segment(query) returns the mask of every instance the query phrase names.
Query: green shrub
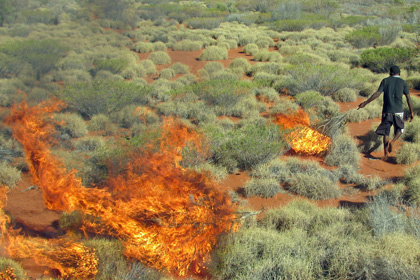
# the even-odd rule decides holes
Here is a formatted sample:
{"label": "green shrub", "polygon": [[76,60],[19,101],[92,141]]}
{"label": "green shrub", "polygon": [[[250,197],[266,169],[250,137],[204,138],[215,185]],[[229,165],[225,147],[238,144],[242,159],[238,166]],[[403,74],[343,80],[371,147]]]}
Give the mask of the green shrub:
{"label": "green shrub", "polygon": [[285,114],[289,114],[296,111],[299,107],[296,102],[292,101],[291,100],[287,98],[281,97],[280,99],[276,100],[274,100],[274,104],[272,108],[271,107],[271,112],[274,114],[281,113]]}
{"label": "green shrub", "polygon": [[97,114],[101,114],[109,115],[116,112],[128,104],[133,104],[144,105],[149,103],[151,89],[150,87],[133,82],[122,81],[102,80],[104,81],[96,81],[91,84],[89,83],[80,83],[66,86],[59,95],[64,101],[66,101],[70,109],[78,112],[83,116],[87,118]]}
{"label": "green shrub", "polygon": [[317,116],[323,119],[329,118],[338,114],[339,112],[339,106],[333,101],[331,97],[321,95],[321,93],[314,91],[306,91],[295,95],[296,101],[300,106],[306,110],[315,112]]}
{"label": "green shrub", "polygon": [[379,32],[379,27],[377,26],[369,26],[365,27],[361,28],[363,29],[358,29],[346,35],[345,39],[351,44],[354,46],[358,48],[362,48],[371,47],[375,44],[379,44],[381,40],[381,36]]}
{"label": "green shrub", "polygon": [[149,59],[156,65],[160,65],[169,64],[171,63],[171,59],[167,52],[163,51],[157,51],[150,54]]}
{"label": "green shrub", "polygon": [[86,123],[81,116],[75,113],[60,113],[55,116],[54,119],[57,122],[58,128],[62,133],[71,137],[76,138],[84,136],[88,133],[88,131]]}
{"label": "green shrub", "polygon": [[185,23],[189,26],[195,29],[213,29],[219,27],[223,20],[223,18],[215,17],[194,17],[187,19]]}
{"label": "green shrub", "polygon": [[290,91],[291,95],[310,90],[314,90],[319,92],[324,95],[330,95],[342,88],[352,88],[360,83],[359,77],[352,77],[349,72],[349,70],[341,66],[332,64],[328,65],[318,64],[311,64],[303,63],[303,64],[291,66],[288,70],[289,75],[284,81],[283,87],[287,88]]}
{"label": "green shrub", "polygon": [[12,166],[8,163],[4,161],[0,161],[0,185],[7,186],[11,188],[15,187],[17,183],[21,180],[21,171],[16,168]]}
{"label": "green shrub", "polygon": [[124,249],[119,240],[111,240],[105,239],[96,238],[84,241],[84,245],[95,250],[95,253],[98,258],[99,267],[98,269],[98,273],[95,278],[99,280],[111,279],[115,280],[120,279],[123,274],[125,274],[128,269],[128,265],[124,258],[123,253]]}
{"label": "green shrub", "polygon": [[396,162],[400,164],[404,164],[408,165],[413,163],[419,160],[420,156],[420,143],[409,143],[405,142],[400,148],[397,152],[396,157]]}
{"label": "green shrub", "polygon": [[116,131],[116,127],[111,121],[108,116],[107,116],[103,114],[97,114],[92,117],[88,123],[88,127],[89,131],[99,131],[103,130],[104,131],[104,135],[113,135]]}
{"label": "green shrub", "polygon": [[203,43],[199,41],[194,41],[187,39],[186,39],[179,42],[176,42],[172,47],[173,50],[178,51],[198,51],[202,49],[203,49]]}
{"label": "green shrub", "polygon": [[161,70],[161,72],[159,74],[159,78],[164,79],[170,80],[170,79],[174,78],[176,74],[174,70],[170,68],[168,68]]}
{"label": "green shrub", "polygon": [[259,50],[258,46],[254,43],[250,43],[246,45],[243,50],[244,52],[245,53],[252,56],[256,55],[259,51]]}
{"label": "green shrub", "polygon": [[359,183],[357,187],[358,187],[363,190],[368,190],[370,191],[378,189],[383,186],[387,184],[387,181],[376,175],[372,175],[374,176],[368,176],[363,178]]}
{"label": "green shrub", "polygon": [[182,63],[177,62],[172,65],[171,66],[170,68],[174,70],[176,74],[185,74],[189,73],[190,66],[189,68],[189,66]]}
{"label": "green shrub", "polygon": [[54,69],[61,58],[65,56],[65,53],[68,49],[56,39],[40,39],[34,40],[16,41],[9,41],[4,43],[0,48],[0,52],[30,64],[36,74],[38,81],[41,77],[41,76]]}
{"label": "green shrub", "polygon": [[74,144],[76,150],[81,151],[93,151],[104,146],[106,144],[105,143],[102,137],[84,137],[86,138],[78,139]]}
{"label": "green shrub", "polygon": [[227,177],[228,173],[227,169],[226,168],[222,166],[218,166],[214,164],[206,162],[193,167],[193,169],[199,172],[205,172],[209,174],[211,178],[217,182],[219,182],[223,180]]}
{"label": "green shrub", "polygon": [[137,42],[133,47],[134,50],[139,53],[146,53],[154,51],[154,48],[153,43],[147,42]]}
{"label": "green shrub", "polygon": [[229,64],[228,68],[231,69],[235,69],[239,68],[240,69],[245,73],[251,68],[251,65],[247,59],[243,58],[236,58]]}
{"label": "green shrub", "polygon": [[254,60],[257,61],[270,61],[270,59],[272,54],[273,53],[267,50],[259,50],[254,56]]}
{"label": "green shrub", "polygon": [[157,106],[157,113],[162,114],[166,116],[175,116],[187,119],[192,119],[196,121],[204,122],[214,120],[216,116],[212,110],[206,106],[206,104],[202,101],[195,101],[191,102],[181,100],[177,101],[170,101],[162,103]]}
{"label": "green shrub", "polygon": [[144,60],[140,61],[139,65],[144,69],[146,75],[151,75],[156,74],[157,70],[156,69],[155,63],[151,60],[149,59]]}
{"label": "green shrub", "polygon": [[397,64],[402,66],[407,65],[412,57],[416,56],[418,51],[416,49],[406,48],[402,48],[380,47],[382,48],[370,49],[366,50],[362,52],[360,60],[360,64],[364,67],[368,67],[371,71],[381,73],[388,73],[391,66]]}
{"label": "green shrub", "polygon": [[26,275],[26,273],[22,267],[19,263],[11,259],[4,257],[0,257],[0,274],[3,275],[5,280],[11,279],[16,280],[23,280],[28,279]]}
{"label": "green shrub", "polygon": [[206,133],[210,139],[212,156],[213,160],[218,164],[225,166],[230,173],[237,168],[241,169],[248,170],[261,163],[265,162],[282,153],[285,144],[282,140],[277,126],[260,124],[261,125],[249,124],[235,129],[226,131],[212,128],[207,128]]}
{"label": "green shrub", "polygon": [[[211,272],[214,276],[224,279],[253,279],[257,280],[278,279],[357,279],[358,275],[363,274],[369,278],[373,279],[383,271],[385,264],[380,264],[376,262],[381,249],[373,237],[368,232],[369,228],[358,221],[356,215],[347,209],[325,208],[319,208],[307,201],[295,200],[284,207],[268,211],[262,221],[242,227],[237,233],[232,233],[222,238],[220,247],[216,248],[214,262]],[[397,268],[397,263],[393,263],[393,268]],[[404,254],[399,251],[396,255]]]}
{"label": "green shrub", "polygon": [[282,65],[278,63],[272,62],[269,62],[265,63],[260,63],[254,64],[248,72],[248,74],[253,76],[257,74],[258,73],[262,73],[260,72],[267,73],[277,75],[282,74],[282,72],[284,69]]}
{"label": "green shrub", "polygon": [[210,46],[203,50],[203,51],[199,58],[199,60],[206,61],[223,60],[228,59],[228,51],[224,48],[219,47],[215,46]]}
{"label": "green shrub", "polygon": [[333,100],[341,102],[354,102],[356,99],[358,95],[358,93],[356,89],[350,88],[343,88],[341,89],[340,89],[332,95]]}
{"label": "green shrub", "polygon": [[256,96],[259,96],[262,100],[269,101],[274,101],[279,98],[279,93],[274,89],[270,87],[262,87],[264,88],[255,89],[254,91]]}
{"label": "green shrub", "polygon": [[420,165],[415,165],[406,171],[406,173],[404,177],[404,182],[407,186],[407,197],[410,201],[418,206],[419,204],[420,206]]}
{"label": "green shrub", "polygon": [[415,118],[412,122],[407,122],[405,128],[403,135],[403,138],[404,140],[416,143],[420,143],[420,120],[419,118]]}
{"label": "green shrub", "polygon": [[95,64],[94,74],[102,70],[108,71],[114,74],[117,74],[122,72],[128,65],[128,61],[124,59],[121,59],[117,58],[115,59],[99,59],[95,60],[94,64]]}
{"label": "green shrub", "polygon": [[330,178],[322,176],[319,174],[312,174],[308,173],[309,174],[301,173],[294,174],[290,180],[289,184],[285,186],[286,189],[294,193],[313,199],[317,200],[321,200],[333,198],[337,198],[341,193],[336,183],[331,180]]}
{"label": "green shrub", "polygon": [[246,183],[244,187],[246,196],[249,197],[255,195],[262,196],[260,197],[268,198],[272,197],[277,194],[280,190],[280,186],[278,182],[273,178],[253,178]]}
{"label": "green shrub", "polygon": [[356,145],[352,139],[352,138],[346,135],[340,135],[333,139],[333,143],[329,149],[325,158],[325,164],[332,166],[339,166],[347,164],[349,165],[358,166],[360,158],[360,154],[358,150]]}

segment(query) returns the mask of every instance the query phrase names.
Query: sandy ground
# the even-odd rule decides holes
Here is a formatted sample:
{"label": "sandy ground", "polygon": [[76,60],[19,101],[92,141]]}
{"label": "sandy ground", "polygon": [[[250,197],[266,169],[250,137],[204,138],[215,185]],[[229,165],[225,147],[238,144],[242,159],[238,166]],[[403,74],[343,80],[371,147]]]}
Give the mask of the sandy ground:
{"label": "sandy ground", "polygon": [[[29,174],[23,174],[23,180],[8,194],[8,204],[4,211],[12,217],[15,228],[20,228],[24,234],[49,238],[58,236],[58,220],[60,216],[59,212],[48,210],[44,204],[41,190],[32,187]],[[383,178],[394,181],[403,176],[408,166],[399,165],[395,163],[395,150],[392,155],[391,159],[387,162],[377,159],[382,156],[382,151],[374,153],[369,157],[361,154],[360,173],[367,175],[378,175]],[[362,192],[347,185],[340,185],[345,194],[338,198],[315,202],[321,207],[357,206],[366,203],[372,192]],[[259,197],[253,197],[246,199],[242,196],[248,208],[255,210],[275,208],[283,206],[295,199],[306,199],[289,193],[280,193],[271,198],[267,199]],[[167,50],[172,59],[172,63],[179,62],[190,66],[191,73],[196,74],[206,63],[197,59],[202,51],[189,52]],[[250,178],[248,172],[241,172],[229,175],[219,186],[223,190],[233,190],[240,193],[244,185]],[[370,130],[373,124],[379,122],[379,118],[358,123],[352,123],[348,124],[350,134],[358,141],[358,136],[363,136]],[[39,279],[43,275],[45,268],[37,265],[32,261],[26,260],[21,263],[32,279]],[[234,58],[243,57],[254,63],[249,56],[242,52],[242,48],[237,48],[229,51],[229,59],[221,62],[227,67]],[[342,112],[356,107],[364,98],[359,98],[356,102],[340,104]],[[149,54],[138,54],[140,59],[146,59]],[[157,67],[159,71],[171,65],[161,65]],[[322,164],[322,158],[312,157],[308,158],[316,160]],[[155,77],[149,77],[147,82],[152,82]],[[414,95],[419,95],[418,91],[413,91]],[[286,157],[295,155],[283,155]]]}

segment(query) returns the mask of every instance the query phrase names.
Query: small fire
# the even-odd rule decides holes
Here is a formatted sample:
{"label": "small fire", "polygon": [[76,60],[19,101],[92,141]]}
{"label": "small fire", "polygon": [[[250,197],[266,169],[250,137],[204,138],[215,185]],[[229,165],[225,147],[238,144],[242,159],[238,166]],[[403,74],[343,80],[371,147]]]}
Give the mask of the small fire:
{"label": "small fire", "polygon": [[[14,106],[7,123],[12,127],[14,137],[23,145],[26,155],[26,159],[35,183],[42,189],[45,203],[49,209],[68,211],[78,210],[88,215],[99,218],[95,222],[85,221],[83,227],[84,231],[116,237],[120,239],[125,247],[125,256],[139,260],[159,270],[165,268],[170,272],[183,276],[189,271],[200,273],[208,260],[220,234],[237,228],[235,208],[227,195],[217,190],[215,183],[204,175],[180,166],[182,148],[189,144],[198,149],[202,148],[202,138],[198,133],[173,119],[165,119],[158,152],[150,146],[126,156],[130,160],[117,175],[110,177],[102,188],[85,188],[75,171],[68,172],[62,162],[52,155],[47,144],[53,128],[52,113],[65,107],[61,101],[53,100],[31,108],[25,103]],[[79,267],[78,258],[65,250],[78,250],[84,257],[80,259],[84,266],[94,266],[95,260],[87,255],[91,253],[68,240],[52,241],[51,246],[63,250],[53,255],[43,254],[51,263],[59,259],[65,259],[65,254],[70,255],[71,261],[63,261]],[[36,239],[26,241],[22,237],[22,249],[17,242],[9,250],[12,254],[24,256],[28,249],[42,251],[43,241]],[[64,275],[70,274],[63,269],[56,268]]]}
{"label": "small fire", "polygon": [[288,115],[279,113],[275,117],[275,123],[283,127],[283,129],[290,130],[290,132],[287,136],[287,140],[292,148],[296,153],[300,153],[310,155],[317,155],[321,154],[327,150],[331,143],[331,138],[318,132],[310,127],[310,121],[308,115],[301,109],[293,113]]}

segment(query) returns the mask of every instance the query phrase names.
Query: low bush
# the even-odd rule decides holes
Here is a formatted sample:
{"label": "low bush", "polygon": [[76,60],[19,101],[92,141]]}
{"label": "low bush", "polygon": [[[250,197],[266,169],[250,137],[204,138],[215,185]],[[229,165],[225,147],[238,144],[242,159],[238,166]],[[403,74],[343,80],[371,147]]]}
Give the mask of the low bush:
{"label": "low bush", "polygon": [[396,162],[400,164],[403,164],[408,165],[412,164],[420,159],[420,143],[410,143],[404,142],[403,144],[397,152],[396,157]]}
{"label": "low bush", "polygon": [[407,197],[408,200],[416,205],[420,205],[420,165],[416,165],[406,170],[405,176],[403,181],[407,187],[406,193]]}
{"label": "low bush", "polygon": [[270,61],[272,53],[273,52],[271,52],[267,50],[260,50],[255,54],[254,55],[254,60],[257,61]]}
{"label": "low bush", "polygon": [[381,35],[379,32],[379,27],[377,26],[368,26],[361,29],[359,29],[355,30],[346,35],[345,39],[356,48],[364,48],[371,47],[376,44],[376,45],[380,43],[381,39]]}
{"label": "low bush", "polygon": [[154,51],[154,48],[153,43],[147,42],[138,42],[133,46],[133,50],[134,50],[139,53],[146,53]]}
{"label": "low bush", "polygon": [[57,123],[58,127],[58,130],[63,134],[73,138],[76,138],[84,136],[88,133],[87,125],[83,118],[78,114],[74,113],[60,113],[55,116],[54,119]]}
{"label": "low bush", "polygon": [[149,59],[156,65],[162,65],[169,64],[171,63],[171,59],[167,52],[163,51],[157,51],[150,54]]}
{"label": "low bush", "polygon": [[[403,268],[408,268],[408,275],[412,276],[414,271],[420,270],[410,263],[419,254],[418,245],[413,245],[411,252],[405,258],[402,250],[391,249],[393,243],[381,238],[378,240],[369,233],[370,228],[360,221],[359,214],[343,208],[319,208],[310,202],[299,200],[294,200],[286,206],[278,209],[269,210],[261,221],[242,227],[238,232],[230,234],[222,238],[220,246],[216,249],[214,261],[211,271],[213,276],[225,279],[253,279],[257,280],[282,279],[358,279],[360,275],[364,275],[369,279],[394,279],[391,275],[386,274],[390,271],[404,272]],[[413,244],[413,238],[399,239],[405,244]],[[389,255],[383,257],[380,251],[389,247]],[[402,258],[400,263],[395,259],[398,255]],[[387,265],[387,257],[393,260]],[[404,279],[415,279],[412,277],[404,277]]]}
{"label": "low bush", "polygon": [[258,88],[253,90],[256,96],[265,101],[270,101],[270,102],[274,101],[279,98],[279,93],[274,89],[270,87],[265,87],[261,88]]}
{"label": "low bush", "polygon": [[74,144],[74,146],[76,150],[81,151],[93,151],[102,147],[105,145],[105,142],[103,138],[101,137],[84,137],[86,138],[78,139]]}
{"label": "low bush", "polygon": [[254,43],[250,43],[246,45],[243,50],[244,52],[245,53],[252,56],[256,55],[259,51],[259,50],[258,46]]}
{"label": "low bush", "polygon": [[343,88],[341,89],[340,89],[332,95],[333,100],[341,102],[354,102],[356,99],[358,95],[358,93],[356,89],[350,88]]}
{"label": "low bush", "polygon": [[294,96],[296,101],[301,107],[307,111],[315,113],[318,118],[324,119],[329,118],[339,113],[339,106],[333,101],[331,97],[327,96],[324,96],[320,93],[316,91],[305,91]]}
{"label": "low bush", "polygon": [[8,162],[4,161],[0,161],[0,185],[4,186],[8,186],[10,188],[14,188],[16,185],[21,179],[21,171],[9,164]]}
{"label": "low bush", "polygon": [[205,61],[209,61],[222,60],[228,59],[228,51],[224,48],[219,47],[215,46],[210,46],[203,50],[203,51],[199,58],[199,60]]}
{"label": "low bush", "polygon": [[275,195],[280,191],[280,185],[276,179],[272,178],[253,178],[246,183],[244,187],[245,193],[247,197],[249,197],[255,195],[267,198],[273,197]]}
{"label": "low bush", "polygon": [[365,50],[361,53],[360,64],[374,72],[381,73],[388,73],[391,66],[397,64],[401,67],[408,64],[412,57],[416,56],[419,50],[408,48],[402,48],[380,47],[382,48],[370,49]]}
{"label": "low bush", "polygon": [[124,249],[120,241],[116,240],[103,239],[99,238],[96,238],[84,241],[84,245],[95,250],[95,253],[98,258],[99,267],[98,268],[98,273],[95,278],[99,280],[111,279],[113,280],[122,279],[121,276],[125,274],[129,267],[123,255],[123,251]]}
{"label": "low bush", "polygon": [[91,83],[79,83],[66,86],[59,94],[60,98],[67,102],[69,109],[78,112],[84,117],[89,118],[97,114],[102,114],[109,115],[118,111],[125,106],[129,104],[134,104],[143,105],[148,104],[150,100],[151,87],[133,82],[106,80],[102,80]]}
{"label": "low bush", "polygon": [[174,70],[171,68],[167,68],[162,70],[161,71],[159,74],[159,78],[164,79],[170,80],[170,79],[174,78],[176,74]]}
{"label": "low bush", "polygon": [[355,143],[352,138],[347,135],[340,135],[333,139],[333,143],[329,149],[325,158],[325,162],[327,165],[334,166],[349,165],[358,166],[360,158],[360,154]]}
{"label": "low bush", "polygon": [[185,74],[189,73],[189,71],[190,67],[188,65],[181,63],[177,62],[170,66],[171,70],[172,68],[176,74]]}
{"label": "low bush", "polygon": [[204,130],[209,139],[213,159],[215,163],[224,166],[231,172],[237,169],[249,170],[261,163],[269,161],[274,157],[280,155],[283,151],[285,144],[281,137],[277,126],[260,124],[260,125],[251,124],[230,130],[225,130],[213,127],[208,127]]}
{"label": "low bush", "polygon": [[203,43],[199,41],[194,41],[187,39],[175,43],[174,45],[173,43],[172,49],[176,51],[198,51],[202,49],[203,49]]}
{"label": "low bush", "polygon": [[357,86],[360,82],[359,77],[351,77],[349,70],[339,65],[327,64],[311,64],[303,63],[303,64],[291,66],[287,71],[289,75],[284,81],[283,87],[287,88],[290,92],[291,95],[310,90],[314,90],[326,95],[331,95],[343,88],[352,88]]}
{"label": "low bush", "polygon": [[103,114],[97,114],[92,117],[88,123],[88,127],[87,125],[89,131],[103,131],[105,136],[106,135],[112,135],[116,133],[117,127],[111,121],[108,116],[107,116]]}
{"label": "low bush", "polygon": [[402,135],[404,140],[416,143],[420,143],[420,119],[418,118],[414,118],[412,122],[408,122],[406,123],[403,135]]}
{"label": "low bush", "polygon": [[225,167],[216,165],[208,162],[201,164],[191,167],[195,170],[199,172],[205,172],[210,175],[211,178],[217,182],[219,182],[223,180],[227,177],[228,173],[227,169]]}
{"label": "low bush", "polygon": [[139,65],[144,69],[146,75],[151,75],[156,74],[157,70],[156,69],[155,63],[151,60],[149,59],[144,60],[140,61]]}
{"label": "low bush", "polygon": [[123,70],[127,68],[129,64],[130,63],[126,60],[121,58],[117,58],[113,59],[96,59],[94,62],[95,67],[92,71],[94,75],[98,72],[102,70],[108,71],[114,74],[118,74],[123,72]]}
{"label": "low bush", "polygon": [[312,174],[295,174],[292,178],[290,184],[286,186],[286,189],[294,193],[313,199],[317,200],[321,200],[333,198],[337,198],[341,193],[337,185],[332,183],[332,182],[329,178],[321,176],[315,176]]}

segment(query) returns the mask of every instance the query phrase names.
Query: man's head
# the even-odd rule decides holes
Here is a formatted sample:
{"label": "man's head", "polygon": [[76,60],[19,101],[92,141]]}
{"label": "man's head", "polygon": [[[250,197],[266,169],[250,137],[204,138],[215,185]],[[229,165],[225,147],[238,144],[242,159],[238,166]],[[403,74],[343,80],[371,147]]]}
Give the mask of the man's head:
{"label": "man's head", "polygon": [[391,76],[398,75],[400,74],[400,70],[398,66],[394,65],[390,67],[390,74]]}

